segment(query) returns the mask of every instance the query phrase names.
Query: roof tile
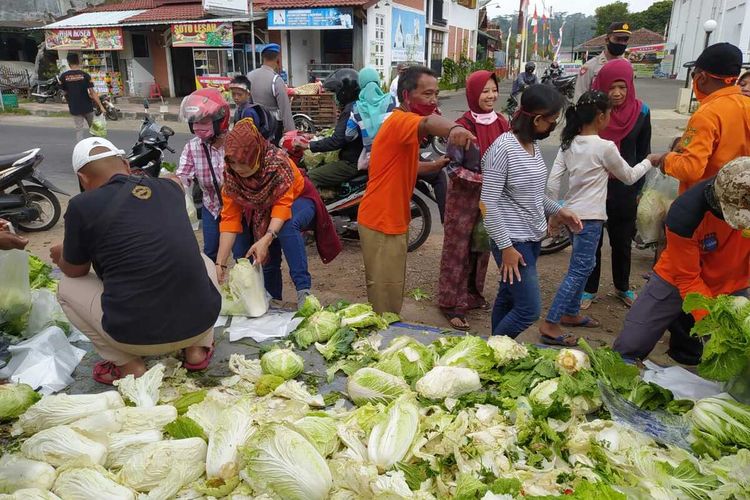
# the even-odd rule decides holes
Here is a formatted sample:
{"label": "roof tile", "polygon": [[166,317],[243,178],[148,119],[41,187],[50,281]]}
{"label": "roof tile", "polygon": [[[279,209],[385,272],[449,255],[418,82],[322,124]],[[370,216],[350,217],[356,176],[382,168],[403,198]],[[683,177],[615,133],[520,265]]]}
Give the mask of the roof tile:
{"label": "roof tile", "polygon": [[264,9],[282,9],[305,8],[328,7],[357,7],[375,3],[371,0],[257,0],[253,3],[258,7]]}
{"label": "roof tile", "polygon": [[[665,43],[666,40],[663,35],[644,28],[641,28],[632,32],[628,45],[634,47],[648,45]],[[606,43],[606,35],[602,35],[591,39],[574,48],[577,51],[594,50],[598,50],[602,49]]]}
{"label": "roof tile", "polygon": [[194,20],[203,18],[205,15],[201,3],[194,4],[175,4],[165,5],[148,10],[142,13],[126,19],[121,22],[124,24],[128,24],[136,22],[149,22],[158,21],[181,20]]}

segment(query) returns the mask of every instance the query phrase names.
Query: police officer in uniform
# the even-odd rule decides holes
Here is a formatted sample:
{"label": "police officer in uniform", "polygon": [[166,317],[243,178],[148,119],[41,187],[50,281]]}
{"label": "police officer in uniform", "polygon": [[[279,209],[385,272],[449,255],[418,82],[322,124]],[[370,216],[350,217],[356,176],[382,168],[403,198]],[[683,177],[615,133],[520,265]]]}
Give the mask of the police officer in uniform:
{"label": "police officer in uniform", "polygon": [[276,44],[269,44],[263,50],[261,54],[263,65],[247,74],[251,84],[253,103],[259,104],[268,110],[276,119],[279,124],[274,143],[278,142],[284,132],[295,130],[290,103],[287,93],[287,87],[278,72],[280,68],[280,46]]}
{"label": "police officer in uniform", "polygon": [[575,87],[574,102],[577,102],[580,96],[591,89],[592,82],[597,75],[600,69],[609,61],[618,58],[622,58],[627,48],[631,33],[629,23],[616,22],[611,24],[607,32],[605,49],[600,55],[593,58],[586,62],[582,67],[577,78]]}

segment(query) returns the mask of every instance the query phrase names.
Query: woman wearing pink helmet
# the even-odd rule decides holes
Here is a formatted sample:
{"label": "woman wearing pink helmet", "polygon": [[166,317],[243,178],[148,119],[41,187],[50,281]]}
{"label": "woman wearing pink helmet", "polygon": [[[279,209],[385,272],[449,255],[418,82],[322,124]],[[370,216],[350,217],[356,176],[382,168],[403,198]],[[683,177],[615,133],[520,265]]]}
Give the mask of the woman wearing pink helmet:
{"label": "woman wearing pink helmet", "polygon": [[[176,174],[187,188],[191,187],[193,182],[197,182],[203,193],[203,203],[201,216],[204,241],[204,252],[212,261],[216,261],[219,244],[219,223],[222,206],[221,189],[224,183],[224,144],[231,117],[230,106],[217,89],[199,89],[183,99],[180,111],[180,119],[187,122],[191,131],[195,136],[186,144],[181,156]],[[244,257],[253,242],[244,220],[243,225],[246,230],[237,235],[233,248],[233,255],[237,258]]]}

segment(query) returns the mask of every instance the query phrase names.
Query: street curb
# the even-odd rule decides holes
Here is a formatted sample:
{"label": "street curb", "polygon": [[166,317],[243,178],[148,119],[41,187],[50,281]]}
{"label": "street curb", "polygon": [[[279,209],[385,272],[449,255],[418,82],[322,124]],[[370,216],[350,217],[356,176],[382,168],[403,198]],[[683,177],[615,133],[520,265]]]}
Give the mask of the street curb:
{"label": "street curb", "polygon": [[[22,109],[27,109],[32,116],[47,117],[62,117],[60,110],[28,109],[21,106]],[[179,117],[177,113],[162,113],[154,112],[149,115],[159,122],[179,122]],[[119,119],[126,120],[143,120],[145,113],[141,112],[121,111],[119,114]]]}

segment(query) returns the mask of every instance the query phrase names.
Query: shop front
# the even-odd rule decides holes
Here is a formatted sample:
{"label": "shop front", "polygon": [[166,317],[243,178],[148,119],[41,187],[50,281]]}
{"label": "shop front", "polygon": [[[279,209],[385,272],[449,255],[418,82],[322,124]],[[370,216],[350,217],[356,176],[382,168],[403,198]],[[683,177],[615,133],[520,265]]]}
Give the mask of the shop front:
{"label": "shop front", "polygon": [[122,73],[118,59],[118,53],[124,49],[122,28],[115,27],[93,28],[50,29],[45,31],[45,44],[47,49],[58,51],[63,59],[70,51],[79,54],[82,69],[91,75],[95,91],[100,94],[105,93],[115,96],[122,96],[124,92]]}
{"label": "shop front", "polygon": [[267,10],[267,25],[269,31],[281,31],[282,58],[291,86],[303,85],[314,79],[322,80],[338,68],[347,67],[358,67],[362,65],[363,41],[361,20],[356,17],[353,7],[300,8],[296,9],[273,9],[270,3]]}

